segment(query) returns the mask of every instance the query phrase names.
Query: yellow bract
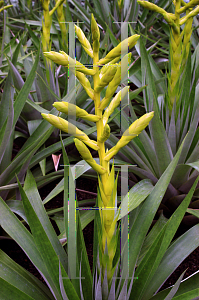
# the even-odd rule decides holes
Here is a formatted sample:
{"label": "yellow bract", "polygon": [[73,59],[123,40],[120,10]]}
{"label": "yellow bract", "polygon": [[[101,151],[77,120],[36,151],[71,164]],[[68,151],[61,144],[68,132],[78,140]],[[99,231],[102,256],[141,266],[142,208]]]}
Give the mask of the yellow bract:
{"label": "yellow bract", "polygon": [[79,27],[75,25],[75,31],[79,41],[86,52],[92,59],[93,57],[93,51],[89,42],[85,36],[83,32],[80,27]]}
{"label": "yellow bract", "polygon": [[110,100],[114,94],[117,89],[118,86],[123,79],[126,74],[131,58],[131,53],[127,54],[123,57],[119,66],[112,80],[108,85],[105,96],[101,102],[99,108],[101,110],[102,110],[109,104]]}
{"label": "yellow bract", "polygon": [[105,111],[103,115],[102,122],[103,120],[103,122],[104,127],[107,123],[108,119],[110,116],[119,105],[122,100],[123,100],[129,89],[129,87],[127,86],[124,88],[116,94],[116,96],[114,97]]}
{"label": "yellow bract", "polygon": [[89,150],[83,142],[76,138],[74,139],[75,145],[83,159],[98,173],[101,175],[102,175],[108,171],[101,166],[96,163],[91,154]]}
{"label": "yellow bract", "polygon": [[63,102],[64,101],[60,102],[55,102],[53,105],[57,110],[66,114],[72,115],[87,120],[95,122],[99,121],[100,117],[92,114],[89,114],[84,110],[73,104],[67,102]]}
{"label": "yellow bract", "polygon": [[77,128],[77,127],[65,120],[60,117],[55,116],[50,114],[46,114],[42,113],[42,117],[57,128],[67,133],[70,133],[76,137],[81,140],[93,149],[96,150],[100,149],[99,148],[96,142],[97,141],[90,140],[88,136],[83,132]]}
{"label": "yellow bract", "polygon": [[109,62],[115,58],[121,55],[122,48],[124,47],[124,49],[128,48],[130,49],[135,45],[138,40],[140,36],[136,34],[124,40],[117,46],[108,53],[105,58],[103,58],[98,62],[99,66],[101,64],[105,64]]}
{"label": "yellow bract", "polygon": [[141,133],[149,123],[153,117],[154,116],[154,112],[151,112],[144,115],[131,124],[131,125],[123,134],[121,138],[115,146],[107,152],[104,159],[107,161],[109,161],[113,156],[117,154],[119,150],[129,143],[130,141]]}

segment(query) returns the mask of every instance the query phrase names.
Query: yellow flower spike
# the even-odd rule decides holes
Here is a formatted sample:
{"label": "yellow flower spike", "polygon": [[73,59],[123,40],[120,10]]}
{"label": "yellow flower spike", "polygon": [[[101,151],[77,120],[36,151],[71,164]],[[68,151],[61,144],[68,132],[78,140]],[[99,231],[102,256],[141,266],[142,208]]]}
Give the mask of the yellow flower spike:
{"label": "yellow flower spike", "polygon": [[[62,42],[66,49],[67,49],[67,41],[68,43],[67,35],[68,31],[66,27],[65,16],[63,4],[64,3],[60,4],[57,8],[57,16],[59,24],[59,25],[61,32]],[[60,0],[54,0],[57,2]]]}
{"label": "yellow flower spike", "polygon": [[183,35],[184,37],[182,50],[183,56],[182,64],[182,68],[183,70],[186,63],[189,53],[190,46],[190,42],[192,31],[192,26],[193,18],[189,18],[186,23],[183,30]]}
{"label": "yellow flower spike", "polygon": [[176,16],[174,14],[168,13],[163,9],[152,3],[144,0],[138,0],[137,3],[144,7],[148,9],[156,12],[162,14],[162,15],[169,25],[172,26],[173,30],[175,30],[175,32],[178,32],[178,28],[174,22],[172,21],[175,20],[176,20]]}
{"label": "yellow flower spike", "polygon": [[180,26],[184,24],[189,18],[193,18],[195,16],[199,13],[199,6],[197,6],[197,7],[186,15],[180,19],[179,24]]}
{"label": "yellow flower spike", "polygon": [[50,30],[52,22],[52,18],[49,13],[49,1],[47,0],[41,0],[43,10],[44,22],[42,19],[42,41],[43,51],[49,51],[50,49]]}
{"label": "yellow flower spike", "polygon": [[103,218],[103,222],[105,229],[107,233],[108,235],[108,233],[111,228],[111,226],[113,222],[115,214],[115,209],[111,207],[106,207],[104,208],[103,208],[102,212]]}
{"label": "yellow flower spike", "polygon": [[99,137],[98,141],[103,143],[109,138],[110,134],[110,128],[108,124],[106,124],[103,131],[102,135]]}
{"label": "yellow flower spike", "polygon": [[154,11],[163,15],[168,15],[168,18],[171,18],[172,21],[172,19],[174,20],[176,19],[174,14],[167,13],[164,9],[160,7],[153,3],[143,0],[138,0],[137,3],[139,4],[145,8],[146,8],[150,10]]}
{"label": "yellow flower spike", "polygon": [[199,0],[191,0],[191,1],[185,4],[184,7],[180,8],[177,12],[180,14],[184,13],[187,9],[195,7],[197,5],[199,5]]}
{"label": "yellow flower spike", "polygon": [[104,159],[107,161],[109,161],[113,156],[117,154],[120,149],[127,145],[130,141],[141,133],[149,123],[153,117],[154,116],[154,112],[151,112],[144,115],[131,124],[131,125],[124,133],[121,138],[116,145],[107,152]]}
{"label": "yellow flower spike", "polygon": [[94,18],[93,14],[91,14],[91,30],[92,34],[93,46],[93,52],[94,52],[98,53],[100,44],[99,42],[100,38],[100,33],[99,28],[95,19]]}
{"label": "yellow flower spike", "polygon": [[78,71],[76,71],[76,74],[75,74],[81,84],[87,93],[89,97],[93,100],[94,100],[94,90],[92,89],[89,81],[84,74]]}
{"label": "yellow flower spike", "polygon": [[[107,233],[105,229],[103,222],[102,224],[102,253],[104,254],[106,242],[107,242]],[[102,212],[101,210],[101,214],[102,216]]]}
{"label": "yellow flower spike", "polygon": [[68,67],[72,66],[71,71],[75,73],[75,69],[76,70],[80,72],[84,73],[88,75],[94,75],[95,73],[96,72],[92,69],[89,69],[87,68],[83,65],[80,62],[76,61],[69,56],[63,51],[60,51],[60,53],[52,51],[48,52],[44,52],[44,56],[45,56],[54,62],[60,65]]}
{"label": "yellow flower spike", "polygon": [[125,87],[117,93],[115,97],[112,100],[109,105],[106,109],[103,115],[102,121],[104,126],[107,124],[108,119],[113,112],[114,112],[115,108],[117,108],[122,100],[123,100],[129,89],[129,87],[127,86]]}
{"label": "yellow flower spike", "polygon": [[108,178],[104,186],[104,191],[105,195],[109,197],[109,200],[111,196],[114,189],[115,173],[114,169],[114,165],[112,165],[111,171],[109,176],[108,177]]}
{"label": "yellow flower spike", "polygon": [[90,44],[80,27],[79,27],[75,25],[75,31],[79,41],[86,52],[92,59],[93,57],[93,51]]}
{"label": "yellow flower spike", "polygon": [[113,79],[115,74],[116,74],[117,69],[117,65],[110,65],[102,75],[97,86],[95,87],[94,91],[97,92],[101,92],[104,87],[108,85],[111,80],[112,82],[112,78]]}
{"label": "yellow flower spike", "polygon": [[117,3],[118,1],[118,6],[120,10],[122,9],[123,5],[123,0],[118,0]]}
{"label": "yellow flower spike", "polygon": [[109,200],[106,196],[104,192],[102,183],[99,177],[98,179],[99,187],[101,198],[103,203],[103,207],[106,207],[108,204]]}
{"label": "yellow flower spike", "polygon": [[82,109],[75,105],[67,102],[61,101],[63,102],[54,102],[53,106],[59,111],[64,113],[67,114],[73,115],[80,118],[95,122],[99,121],[100,117],[92,114],[87,113],[84,109]]}
{"label": "yellow flower spike", "polygon": [[105,58],[100,59],[98,63],[100,66],[100,64],[104,64],[108,63],[115,58],[121,55],[121,51],[123,46],[127,45],[129,48],[130,50],[136,44],[140,36],[136,34],[124,40],[117,46],[108,53]]}
{"label": "yellow flower spike", "polygon": [[[192,31],[192,27],[193,17],[199,13],[199,0],[191,0],[187,3],[183,0],[174,0],[173,2],[175,9],[174,14],[165,12],[165,10],[150,2],[142,0],[138,0],[137,2],[144,7],[156,12],[160,13],[171,27],[170,44],[171,46],[170,51],[170,55],[171,63],[170,72],[167,77],[168,77],[168,93],[170,116],[173,104],[179,102],[180,93],[179,92],[179,86],[184,68],[185,64],[186,64],[190,48],[190,40]],[[182,32],[180,27],[185,24],[183,31]],[[180,18],[180,14],[185,13],[187,14]],[[196,5],[197,7],[193,9]]]}
{"label": "yellow flower spike", "polygon": [[[101,110],[102,110],[108,105],[111,98],[112,97],[121,81],[124,77],[128,69],[128,65],[130,61],[131,55],[131,53],[127,54],[122,58],[120,65],[117,69],[117,70],[113,79],[109,84],[106,90],[106,92],[105,96],[101,102],[99,108]],[[122,66],[122,70],[121,69],[121,64]],[[121,70],[122,72],[121,74]]]}
{"label": "yellow flower spike", "polygon": [[55,116],[50,114],[46,114],[42,113],[42,117],[57,128],[67,133],[71,133],[68,131],[71,131],[74,136],[83,141],[90,147],[95,150],[99,150],[99,148],[96,141],[92,140],[90,140],[88,136],[83,132],[77,128],[77,127],[65,120],[60,117]]}
{"label": "yellow flower spike", "polygon": [[75,145],[76,147],[82,157],[95,171],[101,175],[107,172],[108,171],[101,166],[96,163],[91,154],[89,150],[83,142],[76,138],[74,139]]}
{"label": "yellow flower spike", "polygon": [[65,0],[57,0],[55,4],[55,5],[51,11],[49,11],[49,15],[52,16],[56,9],[61,5],[62,5]]}

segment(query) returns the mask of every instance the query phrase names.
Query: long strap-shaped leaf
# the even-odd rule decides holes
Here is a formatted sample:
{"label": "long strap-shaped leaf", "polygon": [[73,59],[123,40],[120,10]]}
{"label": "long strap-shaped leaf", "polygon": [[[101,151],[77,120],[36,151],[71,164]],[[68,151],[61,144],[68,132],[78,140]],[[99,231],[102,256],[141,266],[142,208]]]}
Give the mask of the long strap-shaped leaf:
{"label": "long strap-shaped leaf", "polygon": [[[0,251],[0,262],[1,266],[0,271],[0,278],[4,280],[13,287],[11,288],[14,289],[18,289],[18,293],[25,293],[26,295],[31,297],[36,300],[40,299],[41,300],[53,300],[54,298],[47,287],[38,279],[23,268],[14,261],[1,250]],[[0,299],[2,299],[2,284],[0,287]],[[7,290],[7,295],[3,295],[5,300],[8,295],[8,291]],[[19,295],[16,299],[21,299]],[[10,294],[12,295],[12,291]]]}
{"label": "long strap-shaped leaf", "polygon": [[[37,150],[46,140],[49,137],[53,130],[52,126],[51,128],[47,130],[45,134],[44,133],[28,147],[18,154],[15,158],[0,176],[0,185],[3,185],[9,182],[14,177],[16,173],[18,173],[25,163]],[[31,139],[32,135],[31,137],[28,139]]]}
{"label": "long strap-shaped leaf", "polygon": [[19,117],[27,99],[30,92],[31,87],[35,78],[37,66],[39,61],[39,55],[40,51],[38,51],[34,64],[30,73],[25,83],[19,93],[15,101],[14,106],[14,120],[13,125],[14,127]]}
{"label": "long strap-shaped leaf", "polygon": [[45,232],[48,237],[51,243],[65,270],[66,271],[68,271],[68,264],[66,252],[64,250],[61,245],[61,243],[58,243],[58,240],[55,232],[49,219],[47,215],[38,191],[36,183],[32,174],[28,169],[24,185],[24,190],[29,200],[29,201],[33,208],[37,216],[40,221],[44,229],[45,227]]}
{"label": "long strap-shaped leaf", "polygon": [[47,270],[43,260],[40,253],[35,244],[35,242],[32,235],[31,234],[19,220],[11,211],[1,197],[0,198],[0,224],[5,231],[9,234],[9,236],[13,238],[23,250],[35,266],[39,271],[47,283],[51,288],[51,292],[53,293],[56,289],[51,275]]}
{"label": "long strap-shaped leaf", "polygon": [[146,300],[150,298],[156,291],[151,290],[151,294],[149,294],[148,289],[151,285],[151,281],[155,272],[167,249],[178,228],[183,217],[190,202],[196,187],[199,178],[198,177],[188,194],[172,216],[165,225],[159,234],[151,247],[151,248],[142,261],[140,265],[135,272],[135,276],[138,276],[139,280],[136,281],[133,287],[132,292],[136,299],[141,299]]}
{"label": "long strap-shaped leaf", "polygon": [[32,300],[35,299],[29,296],[25,293],[19,290],[12,285],[10,284],[6,281],[1,278],[0,279],[1,292],[0,299],[5,300],[17,299],[24,300]]}
{"label": "long strap-shaped leaf", "polygon": [[14,118],[13,102],[12,97],[10,94],[9,108],[8,117],[2,128],[0,132],[0,164],[2,160],[8,144],[10,140],[10,137],[12,132],[13,116]]}
{"label": "long strap-shaped leaf", "polygon": [[150,132],[152,140],[154,144],[157,159],[159,168],[159,175],[161,176],[171,161],[173,157],[172,151],[163,125],[160,119],[159,115],[159,111],[157,103],[157,98],[156,89],[153,77],[151,70],[147,52],[143,44],[142,40],[139,40],[140,44],[141,58],[142,80],[142,85],[148,84],[148,85],[144,92],[145,98],[145,105],[148,111],[154,110],[154,116],[149,125]]}
{"label": "long strap-shaped leaf", "polygon": [[146,235],[149,229],[156,212],[162,200],[167,188],[179,159],[180,154],[182,150],[183,144],[182,144],[178,151],[176,155],[163,174],[155,186],[152,192],[147,198],[143,204],[139,213],[135,220],[130,232],[129,245],[131,256],[129,262],[129,276],[133,276],[134,271],[140,250]]}
{"label": "long strap-shaped leaf", "polygon": [[[197,271],[196,273],[192,275],[192,276],[185,280],[181,283],[179,288],[176,294],[175,295],[172,299],[175,300],[181,300],[198,299],[199,293],[198,283],[199,281],[199,274]],[[149,299],[151,300],[164,300],[166,296],[167,296],[171,289],[171,288],[164,290]]]}
{"label": "long strap-shaped leaf", "polygon": [[[197,224],[176,240],[167,250],[149,285],[145,294],[149,295],[149,296],[153,294],[155,289],[157,291],[166,280],[174,271],[187,256],[199,246],[199,225]],[[169,260],[169,265],[168,263]]]}
{"label": "long strap-shaped leaf", "polygon": [[[42,226],[42,225],[34,209],[19,182],[18,181],[20,191],[22,198],[24,208],[29,224],[36,246],[40,253],[49,274],[50,274],[56,289],[58,299],[61,299],[61,295],[59,283],[59,259],[46,233],[46,228]],[[62,265],[61,264],[62,273],[65,280],[63,281],[65,290],[69,300],[79,300],[79,298]],[[58,244],[59,242],[58,238],[57,240]]]}
{"label": "long strap-shaped leaf", "polygon": [[80,278],[82,285],[83,299],[92,299],[92,277],[89,263],[85,245],[82,229],[81,224],[80,218],[79,211],[77,211],[77,225],[78,223],[77,232],[77,237],[78,245],[77,249],[78,259],[78,269],[81,262],[81,278]]}
{"label": "long strap-shaped leaf", "polygon": [[[9,107],[9,102],[8,100],[9,98],[14,96],[14,88],[12,85],[12,80],[11,71],[9,71],[5,84],[1,101],[0,106],[0,128],[2,127],[5,122],[8,115]],[[21,44],[22,39],[17,46],[14,53],[12,61],[13,65],[15,65],[16,64],[19,53],[19,52],[21,45]]]}

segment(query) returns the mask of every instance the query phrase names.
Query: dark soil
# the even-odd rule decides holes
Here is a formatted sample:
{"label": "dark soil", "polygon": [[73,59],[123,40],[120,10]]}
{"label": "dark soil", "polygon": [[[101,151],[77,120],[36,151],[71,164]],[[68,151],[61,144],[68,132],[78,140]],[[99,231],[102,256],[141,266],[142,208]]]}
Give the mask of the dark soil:
{"label": "dark soil", "polygon": [[[0,241],[0,248],[12,258],[16,262],[38,278],[44,283],[44,280],[28,258],[18,245],[11,239],[4,239]],[[168,279],[162,287],[161,290],[166,288],[174,284],[182,273],[187,269],[184,278],[188,277],[199,269],[199,247],[189,255]],[[79,201],[96,197],[95,196],[97,191],[97,182],[93,181],[89,181],[89,182],[85,179],[78,179],[76,182],[76,190],[78,202]],[[94,222],[91,222],[83,231],[89,262],[92,271],[93,257],[92,255],[93,251],[93,230]],[[46,209],[53,208],[63,207],[63,195],[61,194],[54,199],[45,205]],[[46,186],[40,190],[41,197],[44,199],[50,191]],[[52,222],[55,229],[57,233],[59,233],[55,223]],[[52,184],[49,188],[52,189]],[[89,193],[85,192],[89,190]]]}

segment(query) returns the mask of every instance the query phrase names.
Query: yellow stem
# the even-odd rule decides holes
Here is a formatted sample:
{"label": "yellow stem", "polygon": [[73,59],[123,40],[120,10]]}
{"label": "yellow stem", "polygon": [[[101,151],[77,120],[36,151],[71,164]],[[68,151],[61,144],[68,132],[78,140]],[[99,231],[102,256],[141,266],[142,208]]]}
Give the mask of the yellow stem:
{"label": "yellow stem", "polygon": [[[108,172],[102,175],[101,176],[103,187],[105,186],[106,181],[108,177],[109,170],[108,169],[108,165],[107,161],[104,160],[105,154],[105,147],[104,142],[100,142],[98,139],[98,144],[99,148],[98,152],[100,161],[100,165],[106,169],[107,169]],[[99,74],[99,68],[97,65],[97,64],[99,60],[99,54],[98,52],[94,52],[93,65],[94,63],[94,69],[96,72],[94,76],[93,75],[94,83],[94,91],[96,86],[97,88],[100,79]],[[95,110],[95,114],[101,118],[102,118],[102,110],[99,109],[100,103],[100,92],[94,92]],[[103,127],[103,124],[102,119],[100,119],[100,120],[96,122],[97,132],[97,138],[99,138],[102,134],[104,125]]]}

